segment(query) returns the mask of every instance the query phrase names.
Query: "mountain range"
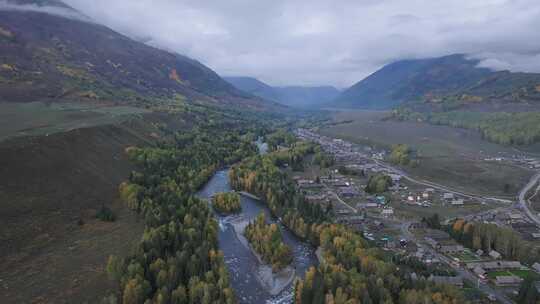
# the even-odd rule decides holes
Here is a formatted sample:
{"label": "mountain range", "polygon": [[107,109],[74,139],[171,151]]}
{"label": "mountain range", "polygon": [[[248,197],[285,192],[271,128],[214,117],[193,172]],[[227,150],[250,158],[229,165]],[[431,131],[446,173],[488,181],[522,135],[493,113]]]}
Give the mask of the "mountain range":
{"label": "mountain range", "polygon": [[352,86],[335,99],[331,106],[345,108],[388,109],[406,103],[416,102],[437,103],[451,102],[456,103],[485,102],[495,101],[499,102],[532,101],[540,100],[540,74],[530,73],[514,73],[507,71],[495,71],[485,68],[479,67],[479,60],[471,59],[462,54],[455,54],[436,58],[408,60],[402,60],[389,64]]}
{"label": "mountain range", "polygon": [[[79,100],[91,99],[117,103],[125,103],[145,105],[157,100],[178,99],[197,102],[262,109],[280,106],[239,90],[221,78],[217,73],[195,60],[179,54],[169,52],[141,43],[94,22],[81,18],[66,17],[50,11],[61,9],[72,12],[77,12],[58,0],[9,0],[0,11],[0,101],[23,102],[42,100],[74,99]],[[12,5],[24,5],[15,10]]]}
{"label": "mountain range", "polygon": [[224,79],[239,89],[265,99],[275,101],[288,106],[304,108],[306,107],[319,106],[329,103],[339,95],[340,91],[334,87],[330,86],[316,86],[312,87],[308,86],[286,86],[282,87],[276,86],[271,86],[255,78],[249,77],[224,77]]}

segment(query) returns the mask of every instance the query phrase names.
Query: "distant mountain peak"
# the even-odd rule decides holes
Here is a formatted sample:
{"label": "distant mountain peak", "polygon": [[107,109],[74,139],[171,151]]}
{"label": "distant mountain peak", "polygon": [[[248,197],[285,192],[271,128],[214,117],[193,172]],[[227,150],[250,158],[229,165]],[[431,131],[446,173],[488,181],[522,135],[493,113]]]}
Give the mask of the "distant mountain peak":
{"label": "distant mountain peak", "polygon": [[[479,60],[469,58],[464,54],[454,54],[446,56],[433,58],[402,60],[388,64],[343,92],[335,101],[335,106],[349,108],[388,109],[406,102],[422,101],[429,102],[441,102],[446,98],[453,99],[466,96],[475,100],[499,99],[510,98],[516,98],[516,92],[527,91],[528,82],[536,83],[540,74],[512,73],[506,71],[498,72],[478,66]],[[522,93],[519,98],[527,98]]]}
{"label": "distant mountain peak", "polygon": [[7,0],[3,1],[0,1],[0,3],[4,2],[8,4],[17,5],[32,5],[40,7],[58,7],[72,9],[71,7],[67,5],[63,2],[58,0]]}
{"label": "distant mountain peak", "polygon": [[237,76],[235,77],[225,77],[224,79],[239,89],[262,98],[275,101],[288,106],[297,107],[306,107],[319,106],[333,100],[340,92],[335,87],[329,86],[285,86],[273,87],[253,77]]}

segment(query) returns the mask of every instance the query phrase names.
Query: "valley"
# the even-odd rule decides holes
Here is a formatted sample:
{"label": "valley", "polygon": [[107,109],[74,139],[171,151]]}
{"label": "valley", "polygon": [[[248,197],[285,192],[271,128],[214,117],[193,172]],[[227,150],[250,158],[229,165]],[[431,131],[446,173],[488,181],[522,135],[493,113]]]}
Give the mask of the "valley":
{"label": "valley", "polygon": [[534,159],[538,157],[536,153],[525,153],[510,147],[495,144],[485,141],[474,131],[414,122],[404,122],[388,119],[390,113],[386,112],[354,111],[343,112],[339,111],[334,114],[335,121],[347,121],[345,123],[327,127],[321,127],[321,134],[343,139],[388,151],[393,145],[405,143],[415,150],[420,161],[420,166],[408,168],[409,172],[418,178],[449,186],[464,192],[500,197],[506,199],[513,198],[521,187],[534,174],[525,161],[530,157]]}
{"label": "valley", "polygon": [[[305,1],[276,3],[197,3],[157,0],[151,2],[55,0],[0,0],[0,273],[0,303],[209,304],[540,304],[540,79],[534,34],[528,33],[540,15],[524,2],[511,14],[514,2],[474,6],[456,2],[459,16],[443,1],[433,7],[421,1],[395,8],[396,3],[343,3],[338,6]],[[510,22],[503,32],[492,20]],[[510,28],[514,37],[509,41],[505,32]]]}

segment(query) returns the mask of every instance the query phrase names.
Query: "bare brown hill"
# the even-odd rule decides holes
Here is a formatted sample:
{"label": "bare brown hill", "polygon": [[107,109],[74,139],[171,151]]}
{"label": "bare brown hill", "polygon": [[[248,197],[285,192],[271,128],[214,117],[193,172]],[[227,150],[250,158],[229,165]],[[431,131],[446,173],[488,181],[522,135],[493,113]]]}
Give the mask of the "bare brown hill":
{"label": "bare brown hill", "polygon": [[[124,150],[131,145],[152,145],[160,132],[150,124],[156,120],[156,116],[147,116],[141,120],[131,120],[118,125],[106,125],[37,137],[19,137],[0,142],[0,221],[2,225],[0,232],[0,280],[0,297],[4,303],[95,303],[114,287],[106,278],[103,269],[110,254],[125,255],[142,234],[143,222],[119,202],[117,189],[120,182],[127,179],[133,167],[126,157]],[[112,209],[117,218],[116,222],[104,222],[95,218],[96,213],[103,204]]]}

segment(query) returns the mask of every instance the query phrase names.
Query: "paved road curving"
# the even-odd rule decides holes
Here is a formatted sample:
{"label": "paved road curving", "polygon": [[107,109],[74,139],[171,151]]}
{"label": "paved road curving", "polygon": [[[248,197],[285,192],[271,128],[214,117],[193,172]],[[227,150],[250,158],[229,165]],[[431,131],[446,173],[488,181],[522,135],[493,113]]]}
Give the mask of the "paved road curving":
{"label": "paved road curving", "polygon": [[528,184],[520,191],[519,196],[519,203],[524,212],[526,213],[528,217],[540,227],[540,219],[537,215],[536,216],[534,211],[530,209],[529,202],[525,197],[529,190],[537,184],[540,179],[540,173],[536,173],[533,177],[532,176]]}

